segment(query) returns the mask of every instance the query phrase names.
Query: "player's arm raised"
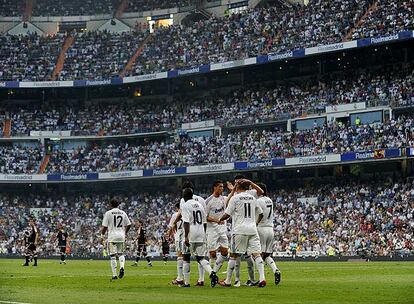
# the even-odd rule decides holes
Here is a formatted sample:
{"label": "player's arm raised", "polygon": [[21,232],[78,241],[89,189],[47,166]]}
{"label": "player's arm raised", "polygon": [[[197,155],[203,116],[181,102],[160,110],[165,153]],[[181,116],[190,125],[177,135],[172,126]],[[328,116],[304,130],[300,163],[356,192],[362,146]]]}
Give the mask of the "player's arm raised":
{"label": "player's arm raised", "polygon": [[252,189],[256,190],[257,194],[258,197],[262,196],[264,193],[263,189],[259,186],[250,180],[246,179],[245,179],[242,181],[249,182]]}

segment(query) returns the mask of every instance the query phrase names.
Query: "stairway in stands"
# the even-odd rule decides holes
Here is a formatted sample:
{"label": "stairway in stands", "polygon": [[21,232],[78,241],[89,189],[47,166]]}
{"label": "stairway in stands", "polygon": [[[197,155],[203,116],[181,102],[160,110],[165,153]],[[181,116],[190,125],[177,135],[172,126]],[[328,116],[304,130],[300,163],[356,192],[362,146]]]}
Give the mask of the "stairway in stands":
{"label": "stairway in stands", "polygon": [[43,174],[45,171],[50,159],[50,154],[45,154],[45,155],[39,168],[38,173],[39,174]]}
{"label": "stairway in stands", "polygon": [[146,44],[152,39],[153,35],[150,33],[144,40],[134,54],[130,59],[123,70],[120,74],[120,77],[125,77],[125,76],[133,67],[137,58],[138,58],[143,51],[145,47]]}
{"label": "stairway in stands", "polygon": [[23,22],[27,22],[30,21],[32,14],[33,10],[34,0],[26,0],[25,4],[25,8],[23,16]]}
{"label": "stairway in stands", "polygon": [[3,129],[3,137],[6,138],[10,138],[11,132],[11,121],[10,119],[6,119],[4,122]]}
{"label": "stairway in stands", "polygon": [[378,0],[375,1],[375,2],[370,5],[364,15],[357,21],[355,26],[349,31],[343,40],[344,42],[348,41],[352,39],[352,36],[356,29],[362,25],[369,14],[374,11],[377,10],[378,6]]}
{"label": "stairway in stands", "polygon": [[114,17],[118,19],[120,19],[122,16],[125,10],[127,9],[129,1],[127,0],[122,0],[119,6],[114,14]]}
{"label": "stairway in stands", "polygon": [[75,38],[71,35],[69,34],[66,38],[64,42],[61,50],[59,55],[54,69],[52,73],[51,80],[55,81],[58,77],[63,68],[65,62],[67,50],[71,47],[74,42]]}

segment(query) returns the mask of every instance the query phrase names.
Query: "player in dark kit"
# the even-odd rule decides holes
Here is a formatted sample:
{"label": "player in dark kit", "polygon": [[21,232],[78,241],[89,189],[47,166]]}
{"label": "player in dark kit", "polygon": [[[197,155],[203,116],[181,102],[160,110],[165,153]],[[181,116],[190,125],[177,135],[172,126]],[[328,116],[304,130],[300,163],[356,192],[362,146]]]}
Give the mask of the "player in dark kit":
{"label": "player in dark kit", "polygon": [[167,260],[168,260],[169,252],[169,243],[167,237],[163,235],[162,237],[161,235],[161,242],[162,252],[164,264],[166,264]]}
{"label": "player in dark kit", "polygon": [[29,266],[29,261],[34,260],[34,262],[33,266],[37,266],[37,257],[38,259],[36,247],[38,242],[39,237],[39,233],[37,228],[35,224],[35,220],[31,217],[29,220],[29,227],[24,233],[25,258],[25,262],[22,266]]}
{"label": "player in dark kit", "polygon": [[146,241],[147,241],[146,236],[146,230],[141,220],[138,220],[137,227],[137,237],[136,239],[138,247],[136,258],[136,260],[134,264],[131,265],[133,266],[137,266],[141,256],[145,257],[148,263],[148,266],[152,267],[152,263],[150,258],[147,254]]}
{"label": "player in dark kit", "polygon": [[68,234],[65,230],[63,226],[64,225],[59,225],[58,228],[58,232],[56,236],[61,257],[60,264],[66,264],[66,252],[69,245],[69,238]]}

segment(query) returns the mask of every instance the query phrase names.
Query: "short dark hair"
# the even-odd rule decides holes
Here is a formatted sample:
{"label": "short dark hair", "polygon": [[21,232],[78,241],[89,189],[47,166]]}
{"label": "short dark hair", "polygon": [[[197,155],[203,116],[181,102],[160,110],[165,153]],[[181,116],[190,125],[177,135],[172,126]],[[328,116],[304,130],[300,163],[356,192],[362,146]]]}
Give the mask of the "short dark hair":
{"label": "short dark hair", "polygon": [[266,184],[262,183],[257,183],[257,184],[263,191],[263,195],[266,196],[267,196],[267,188]]}
{"label": "short dark hair", "polygon": [[213,184],[213,188],[217,187],[219,184],[223,184],[225,183],[221,180],[216,180]]}
{"label": "short dark hair", "polygon": [[184,201],[187,201],[193,198],[193,190],[190,188],[186,188],[184,189],[183,190],[182,194]]}
{"label": "short dark hair", "polygon": [[180,207],[180,203],[179,202],[175,204],[175,208],[179,209]]}
{"label": "short dark hair", "polygon": [[110,203],[113,208],[117,208],[119,205],[120,204],[118,200],[114,198],[113,197],[110,201]]}
{"label": "short dark hair", "polygon": [[182,189],[189,188],[194,190],[194,185],[191,181],[187,180],[185,181],[184,181],[182,185]]}
{"label": "short dark hair", "polygon": [[234,179],[237,180],[241,179],[245,179],[246,177],[242,174],[237,174]]}
{"label": "short dark hair", "polygon": [[249,190],[250,188],[250,182],[246,181],[242,181],[244,182],[238,183],[238,189],[243,190]]}

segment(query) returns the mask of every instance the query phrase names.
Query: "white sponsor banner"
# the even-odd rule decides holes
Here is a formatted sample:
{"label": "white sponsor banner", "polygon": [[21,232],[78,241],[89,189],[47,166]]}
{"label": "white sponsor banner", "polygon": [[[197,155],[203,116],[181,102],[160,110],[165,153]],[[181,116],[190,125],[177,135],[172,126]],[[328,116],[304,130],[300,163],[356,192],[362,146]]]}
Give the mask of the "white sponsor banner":
{"label": "white sponsor banner", "polygon": [[[245,65],[245,60],[237,60],[233,61],[230,61],[221,63],[211,64],[210,69],[211,71],[225,69],[241,66]],[[246,60],[248,60],[247,58]]]}
{"label": "white sponsor banner", "polygon": [[138,170],[136,171],[129,171],[111,172],[99,173],[98,175],[98,179],[119,179],[123,178],[142,177],[143,175],[143,170]]}
{"label": "white sponsor banner", "polygon": [[316,47],[306,48],[305,51],[305,55],[309,55],[323,53],[335,51],[352,48],[356,48],[357,46],[357,41],[350,41],[348,42],[344,42],[327,45],[318,46]]}
{"label": "white sponsor banner", "polygon": [[45,81],[43,82],[20,82],[19,85],[20,88],[44,88],[63,87],[73,87],[74,85],[74,81]]}
{"label": "white sponsor banner", "polygon": [[300,197],[302,198],[297,198],[297,202],[299,202],[306,205],[313,204],[317,204],[318,202],[318,197]]}
{"label": "white sponsor banner", "polygon": [[168,77],[168,73],[166,72],[159,72],[161,73],[157,73],[151,74],[141,75],[130,77],[124,77],[123,79],[123,83],[130,83],[148,81],[158,79],[163,79]]}
{"label": "white sponsor banner", "polygon": [[[318,251],[299,251],[295,254],[299,257],[316,257],[320,255]],[[273,255],[273,256],[278,257],[292,257],[292,252],[288,251],[282,251],[278,252],[274,252]]]}
{"label": "white sponsor banner", "polygon": [[45,174],[35,174],[31,175],[27,174],[0,174],[0,181],[29,181],[27,182],[36,181],[46,181],[47,179],[47,175]]}
{"label": "white sponsor banner", "polygon": [[191,173],[210,172],[221,171],[234,170],[234,163],[225,163],[223,164],[213,164],[209,165],[193,166],[187,167],[187,173]]}
{"label": "white sponsor banner", "polygon": [[30,131],[30,136],[33,137],[67,137],[71,136],[71,132],[70,130],[67,130],[63,131]]}
{"label": "white sponsor banner", "polygon": [[287,158],[285,161],[286,166],[295,165],[301,165],[325,163],[338,162],[342,161],[341,160],[341,155],[339,154],[327,154],[329,155],[325,155],[309,156],[303,157]]}
{"label": "white sponsor banner", "polygon": [[357,110],[361,110],[366,109],[366,103],[364,102],[357,102],[359,103],[344,104],[329,106],[326,107],[326,113],[344,112]]}
{"label": "white sponsor banner", "polygon": [[257,58],[255,57],[251,57],[244,60],[244,65],[249,65],[258,63],[257,62]]}
{"label": "white sponsor banner", "polygon": [[182,125],[182,129],[184,130],[188,130],[204,128],[213,127],[215,126],[215,121],[213,120],[208,120],[206,121],[195,122],[187,123],[183,123]]}

